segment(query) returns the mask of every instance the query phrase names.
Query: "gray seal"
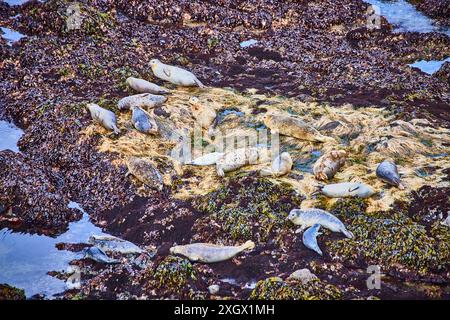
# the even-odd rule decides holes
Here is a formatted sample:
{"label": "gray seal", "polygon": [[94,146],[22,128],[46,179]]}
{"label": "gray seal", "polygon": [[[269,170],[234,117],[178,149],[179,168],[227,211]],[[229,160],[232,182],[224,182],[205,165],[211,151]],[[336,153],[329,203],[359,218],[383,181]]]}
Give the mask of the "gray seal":
{"label": "gray seal", "polygon": [[353,238],[353,234],[347,230],[345,226],[337,217],[326,211],[321,209],[312,208],[310,209],[292,209],[287,219],[295,224],[301,226],[299,230],[303,230],[316,224],[319,224],[324,227],[334,232],[341,232],[348,238]]}
{"label": "gray seal", "polygon": [[401,182],[400,179],[396,164],[393,161],[386,159],[377,166],[376,173],[377,177],[381,179],[383,181],[388,184],[399,188],[400,189],[404,189],[404,187]]}
{"label": "gray seal", "polygon": [[322,256],[323,254],[317,242],[317,236],[321,234],[319,231],[321,226],[320,224],[314,224],[314,225],[307,229],[303,234],[303,244],[308,248],[316,252],[320,255]]}
{"label": "gray seal", "polygon": [[133,124],[136,129],[137,130],[143,133],[151,134],[155,134],[158,132],[158,128],[156,122],[153,120],[151,118],[142,108],[136,106],[132,106],[131,108],[132,112],[132,116],[131,120]]}
{"label": "gray seal", "polygon": [[84,251],[84,258],[88,258],[97,262],[107,264],[116,264],[120,263],[120,261],[115,259],[110,258],[104,251],[99,248],[94,246],[89,248]]}

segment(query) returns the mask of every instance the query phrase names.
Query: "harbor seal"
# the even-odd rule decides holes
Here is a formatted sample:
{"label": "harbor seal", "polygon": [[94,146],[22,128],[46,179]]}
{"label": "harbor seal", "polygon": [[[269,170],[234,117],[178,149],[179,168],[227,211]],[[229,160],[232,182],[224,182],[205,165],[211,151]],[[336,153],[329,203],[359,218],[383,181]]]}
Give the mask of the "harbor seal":
{"label": "harbor seal", "polygon": [[337,172],[345,163],[347,156],[346,151],[342,150],[333,150],[326,153],[319,158],[315,163],[313,167],[313,172],[316,179],[321,180],[325,180],[332,179]]}
{"label": "harbor seal", "polygon": [[395,186],[402,190],[404,189],[404,187],[400,181],[400,177],[398,173],[397,167],[393,161],[387,159],[385,160],[379,164],[376,170],[376,174],[378,178],[390,185]]}
{"label": "harbor seal", "polygon": [[323,194],[328,197],[332,198],[349,197],[353,197],[366,198],[370,197],[376,193],[372,187],[363,183],[355,182],[344,182],[342,183],[330,184],[322,186],[319,186],[319,193]]}
{"label": "harbor seal", "polygon": [[84,250],[84,256],[85,260],[87,258],[103,264],[116,264],[120,263],[120,261],[109,257],[104,251],[99,248],[94,246],[95,247],[91,247]]}
{"label": "harbor seal", "polygon": [[303,244],[308,248],[314,251],[320,255],[322,256],[323,254],[317,242],[317,236],[321,234],[319,231],[321,226],[320,224],[314,224],[314,225],[307,229],[303,234]]}
{"label": "harbor seal", "polygon": [[196,97],[192,97],[189,99],[189,103],[191,106],[191,110],[193,118],[199,123],[201,127],[207,130],[209,129],[214,122],[216,118],[216,114],[215,110],[212,109],[199,103],[199,99]]}
{"label": "harbor seal", "polygon": [[202,156],[195,159],[189,163],[187,163],[185,164],[200,166],[206,166],[216,164],[218,160],[222,158],[224,155],[224,153],[220,152],[214,152]]}
{"label": "harbor seal", "polygon": [[152,134],[157,134],[158,132],[158,128],[156,122],[141,108],[136,106],[132,106],[131,108],[132,112],[132,116],[131,121],[135,128],[139,131],[143,133]]}
{"label": "harbor seal", "polygon": [[106,252],[115,252],[123,254],[140,254],[145,251],[140,248],[131,242],[109,235],[91,235],[88,240],[88,243],[94,245],[102,250]]}
{"label": "harbor seal", "polygon": [[165,88],[145,80],[133,77],[130,77],[126,79],[126,84],[134,90],[140,93],[150,93],[159,95],[162,94],[167,94],[171,91]]}
{"label": "harbor seal", "polygon": [[324,227],[334,232],[341,232],[348,238],[353,238],[353,234],[347,230],[344,224],[336,217],[330,213],[326,211],[321,209],[312,208],[310,209],[293,209],[290,213],[287,218],[289,220],[295,224],[301,226],[299,231],[301,231],[316,224],[319,224]]}
{"label": "harbor seal", "polygon": [[90,103],[86,105],[90,112],[92,118],[95,122],[99,123],[104,127],[109,130],[112,130],[115,134],[119,134],[121,132],[120,131],[117,126],[117,120],[115,114],[111,111],[103,108],[98,105],[93,103]]}
{"label": "harbor seal", "polygon": [[160,191],[163,189],[163,178],[160,172],[156,169],[154,165],[146,160],[135,157],[130,157],[127,162],[128,172],[127,174],[131,174],[136,177],[139,181],[148,186],[152,188],[156,189]]}
{"label": "harbor seal", "polygon": [[152,59],[150,62],[150,66],[155,76],[162,80],[167,81],[176,85],[185,86],[197,86],[201,88],[205,88],[205,85],[202,84],[194,74],[184,69],[174,66],[168,65],[163,63],[157,59]]}
{"label": "harbor seal", "polygon": [[324,136],[316,129],[302,120],[294,117],[283,115],[266,114],[263,119],[265,125],[273,131],[278,131],[280,134],[296,138],[300,140],[304,140],[312,142],[334,142],[335,138]]}
{"label": "harbor seal", "polygon": [[118,103],[118,109],[123,111],[129,109],[133,106],[144,108],[153,108],[161,105],[167,101],[167,97],[160,95],[156,95],[148,93],[141,93],[143,94],[138,94],[122,98]]}
{"label": "harbor seal", "polygon": [[224,261],[232,258],[238,254],[245,250],[252,250],[255,246],[253,241],[250,240],[239,246],[222,246],[213,244],[203,243],[196,243],[185,245],[180,245],[170,248],[170,254],[178,254],[182,255],[186,257],[190,260],[195,262],[212,263]]}
{"label": "harbor seal", "polygon": [[226,152],[221,158],[217,160],[216,165],[217,174],[222,177],[224,176],[226,172],[229,172],[250,164],[256,164],[270,161],[271,153],[270,149],[259,147],[251,147],[247,148],[240,148],[230,152]]}
{"label": "harbor seal", "polygon": [[263,176],[269,176],[271,175],[275,177],[279,177],[289,173],[291,170],[293,165],[293,161],[289,153],[287,152],[283,152],[273,160],[272,164],[270,169],[262,169],[259,173]]}

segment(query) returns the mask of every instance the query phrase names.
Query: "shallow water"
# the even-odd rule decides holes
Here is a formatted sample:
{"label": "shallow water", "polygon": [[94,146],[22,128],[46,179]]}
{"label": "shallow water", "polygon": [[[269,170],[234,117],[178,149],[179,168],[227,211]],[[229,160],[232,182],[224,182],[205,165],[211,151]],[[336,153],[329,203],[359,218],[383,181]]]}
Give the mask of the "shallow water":
{"label": "shallow water", "polygon": [[450,62],[450,57],[448,58],[440,61],[436,60],[432,60],[428,61],[424,60],[421,60],[409,65],[411,67],[419,68],[422,71],[430,75],[431,75],[438,71],[445,62]]}
{"label": "shallow water", "polygon": [[249,47],[257,43],[258,43],[258,41],[254,39],[251,39],[244,41],[240,43],[240,47],[243,48]]}
{"label": "shallow water", "polygon": [[5,283],[24,290],[27,298],[37,294],[42,294],[49,298],[66,290],[66,282],[48,275],[47,272],[52,271],[67,271],[70,261],[78,258],[82,258],[82,253],[76,253],[57,249],[55,245],[60,242],[71,243],[87,243],[88,238],[93,234],[104,234],[101,229],[91,223],[87,214],[76,202],[70,202],[68,207],[77,209],[83,212],[83,217],[79,221],[70,223],[68,231],[61,235],[55,238],[46,236],[12,232],[11,230],[5,229],[0,230],[0,283]]}
{"label": "shallow water", "polygon": [[4,27],[0,27],[0,28],[3,33],[2,35],[0,32],[0,34],[8,43],[10,45],[15,42],[19,41],[22,38],[26,36],[14,30]]}
{"label": "shallow water", "polygon": [[11,6],[14,5],[21,5],[31,0],[2,0]]}
{"label": "shallow water", "polygon": [[20,152],[17,144],[19,140],[24,133],[22,130],[11,123],[6,121],[0,120],[0,151],[5,150],[10,150],[16,152]]}
{"label": "shallow water", "polygon": [[396,0],[392,1],[380,0],[363,0],[366,2],[379,7],[380,9],[380,14],[385,17],[388,21],[396,27],[395,31],[402,32],[432,32],[434,31],[444,33],[450,36],[450,28],[446,27],[437,26],[432,19],[428,17],[419,11],[410,3],[404,0]]}

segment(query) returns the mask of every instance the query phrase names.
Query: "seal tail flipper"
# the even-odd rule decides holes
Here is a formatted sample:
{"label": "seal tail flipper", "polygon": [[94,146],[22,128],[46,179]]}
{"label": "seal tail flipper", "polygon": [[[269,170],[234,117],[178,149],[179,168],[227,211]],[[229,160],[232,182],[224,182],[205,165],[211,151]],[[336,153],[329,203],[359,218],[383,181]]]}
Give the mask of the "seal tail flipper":
{"label": "seal tail flipper", "polygon": [[120,130],[115,124],[113,127],[114,134],[118,135],[119,133],[120,135]]}
{"label": "seal tail flipper", "polygon": [[196,78],[195,77],[194,82],[201,88],[207,88],[201,81]]}
{"label": "seal tail flipper", "polygon": [[249,240],[247,241],[243,244],[240,247],[242,251],[245,250],[251,250],[255,248],[255,243],[253,241]]}
{"label": "seal tail flipper", "polygon": [[354,234],[346,229],[344,228],[345,229],[341,230],[344,235],[348,238],[350,238],[348,239],[354,238]]}

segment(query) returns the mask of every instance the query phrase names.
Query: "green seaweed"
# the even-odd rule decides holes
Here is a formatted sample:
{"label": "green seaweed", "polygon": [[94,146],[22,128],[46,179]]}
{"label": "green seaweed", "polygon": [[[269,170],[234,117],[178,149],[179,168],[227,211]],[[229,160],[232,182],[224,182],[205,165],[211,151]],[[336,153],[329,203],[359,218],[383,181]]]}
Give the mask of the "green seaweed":
{"label": "green seaweed", "polygon": [[354,235],[354,239],[348,239],[328,241],[327,246],[333,258],[344,261],[348,260],[355,261],[362,259],[368,264],[379,264],[388,269],[395,266],[401,265],[422,274],[432,270],[445,270],[450,260],[450,254],[448,238],[445,234],[445,230],[437,227],[429,234],[424,226],[415,222],[402,212],[395,212],[391,211],[385,212],[365,213],[366,205],[362,199],[339,200],[332,208],[331,212],[342,219]]}
{"label": "green seaweed", "polygon": [[261,300],[335,300],[342,299],[342,293],[340,289],[333,285],[324,282],[318,279],[312,280],[305,284],[297,281],[284,281],[276,277],[272,277],[258,282],[255,287],[250,296],[250,299]]}
{"label": "green seaweed", "polygon": [[193,205],[198,209],[209,215],[208,218],[214,221],[223,228],[221,234],[228,235],[234,240],[247,240],[250,238],[266,241],[271,234],[280,235],[280,230],[289,226],[286,218],[290,210],[299,206],[303,199],[296,191],[286,184],[275,184],[267,179],[245,176],[232,178],[228,184],[202,198]]}
{"label": "green seaweed", "polygon": [[188,283],[190,279],[195,279],[195,271],[191,263],[186,259],[180,257],[174,256],[168,256],[159,264],[154,273],[154,277],[156,281],[156,288],[162,288],[167,289],[172,292],[175,292],[184,288]]}

